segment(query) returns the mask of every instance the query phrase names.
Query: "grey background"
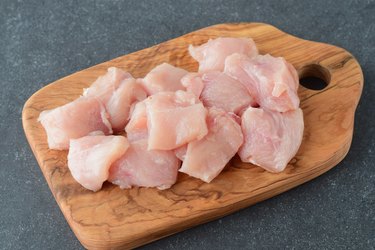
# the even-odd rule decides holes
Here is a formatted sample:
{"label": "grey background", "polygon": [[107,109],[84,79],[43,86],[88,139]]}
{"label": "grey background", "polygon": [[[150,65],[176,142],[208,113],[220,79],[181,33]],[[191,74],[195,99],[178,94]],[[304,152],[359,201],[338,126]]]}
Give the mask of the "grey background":
{"label": "grey background", "polygon": [[270,23],[287,32],[302,38],[334,44],[347,49],[360,61],[365,78],[365,84],[361,101],[356,114],[353,144],[347,157],[335,168],[317,179],[276,197],[218,220],[194,228],[147,245],[143,249],[196,249],[261,248],[267,249],[284,248],[327,248],[374,249],[375,223],[375,136],[375,119],[373,114],[375,93],[375,45],[375,1],[288,1],[120,1],[47,1],[42,0],[28,1],[0,0],[0,211],[0,249],[78,249],[82,247],[73,234],[60,211],[50,191],[24,136],[21,121],[21,113],[24,102],[36,91],[50,82],[77,71],[108,60],[167,40],[209,25],[226,22],[253,21]]}

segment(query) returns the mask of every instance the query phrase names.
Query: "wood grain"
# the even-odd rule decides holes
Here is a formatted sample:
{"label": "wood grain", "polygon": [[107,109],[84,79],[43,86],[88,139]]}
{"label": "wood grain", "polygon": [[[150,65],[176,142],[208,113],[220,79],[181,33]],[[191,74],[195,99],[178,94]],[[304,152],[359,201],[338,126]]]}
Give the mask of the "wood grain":
{"label": "wood grain", "polygon": [[[22,117],[25,133],[32,149],[51,190],[56,200],[73,231],[84,246],[91,249],[124,248],[133,248],[188,228],[223,216],[286,191],[315,177],[329,170],[342,160],[348,151],[352,140],[354,115],[363,88],[363,77],[360,66],[353,56],[343,49],[325,44],[303,40],[287,34],[270,25],[259,23],[237,23],[211,26],[143,50],[120,57],[73,74],[54,82],[35,93],[25,104]],[[316,91],[300,87],[299,91],[305,122],[305,131],[301,147],[284,172],[277,174],[270,173],[250,164],[242,163],[237,156],[230,162],[225,170],[210,185],[180,173],[178,181],[171,189],[162,191],[151,188],[135,188],[128,190],[122,190],[112,184],[106,183],[101,191],[94,193],[81,187],[72,177],[67,167],[67,152],[49,150],[44,130],[37,121],[40,112],[46,109],[54,108],[76,99],[82,92],[82,88],[87,87],[110,66],[115,66],[130,72],[136,77],[142,77],[155,66],[163,62],[167,62],[190,71],[197,71],[198,64],[186,53],[189,44],[198,45],[218,36],[245,37],[252,37],[262,54],[269,53],[274,56],[283,56],[299,70],[300,77],[310,75],[324,78],[330,83],[325,89]]]}

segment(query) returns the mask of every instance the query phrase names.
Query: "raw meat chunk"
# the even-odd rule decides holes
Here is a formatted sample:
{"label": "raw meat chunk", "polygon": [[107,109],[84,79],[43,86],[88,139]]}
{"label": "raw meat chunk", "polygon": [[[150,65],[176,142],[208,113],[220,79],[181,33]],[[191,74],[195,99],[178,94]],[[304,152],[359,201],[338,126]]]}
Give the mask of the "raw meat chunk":
{"label": "raw meat chunk", "polygon": [[243,162],[250,162],[263,168],[271,172],[280,172],[284,170],[290,160],[294,157],[298,150],[302,140],[304,127],[303,116],[302,110],[298,108],[297,110],[281,113],[273,111],[268,111],[263,109],[249,107],[242,116],[242,130],[244,135],[245,141],[238,153]]}
{"label": "raw meat chunk", "polygon": [[189,73],[185,75],[181,80],[182,85],[186,88],[186,91],[192,93],[196,96],[196,97],[198,101],[201,94],[204,87],[204,83],[203,82],[200,74],[194,73]]}
{"label": "raw meat chunk", "polygon": [[236,153],[243,142],[243,137],[240,125],[234,121],[232,117],[225,112],[219,109],[211,108],[208,115],[208,124],[209,132],[204,138],[189,143],[187,149],[181,169],[179,171],[200,179],[206,182],[210,182],[222,171],[225,166]]}
{"label": "raw meat chunk", "polygon": [[109,120],[112,126],[113,130],[118,131],[122,131],[124,128],[129,118],[129,114],[131,106],[135,103],[139,101],[143,100],[147,97],[146,93],[141,85],[137,83],[135,79],[129,78],[122,81],[120,85],[113,93],[108,101],[105,106],[107,111],[109,115]]}
{"label": "raw meat chunk", "polygon": [[246,88],[242,84],[230,77],[223,73],[215,71],[217,72],[212,72],[203,74],[202,78],[204,85],[203,91],[200,96],[200,99],[203,103],[205,107],[213,107],[220,108],[228,112],[232,112],[238,114],[247,107],[251,105],[256,105]]}
{"label": "raw meat chunk", "polygon": [[[238,115],[231,112],[226,113],[236,122],[240,125],[241,125],[241,117]],[[243,112],[240,114],[242,115]],[[242,110],[244,111],[246,110]]]}
{"label": "raw meat chunk", "polygon": [[188,144],[186,144],[174,150],[174,152],[177,158],[181,160],[182,161],[184,161],[186,156],[187,148]]}
{"label": "raw meat chunk", "polygon": [[176,182],[178,170],[180,162],[172,151],[150,150],[147,149],[147,139],[141,140],[130,142],[130,147],[122,157],[114,163],[110,169],[109,181],[123,188],[131,188],[132,186],[145,187],[156,187],[160,189],[166,189],[172,186]]}
{"label": "raw meat chunk", "polygon": [[190,73],[184,76],[181,81],[187,92],[193,93],[196,97],[202,101],[205,107],[215,107],[223,109],[228,112],[232,112],[238,114],[250,105],[255,106],[256,104],[246,88],[241,83],[221,72],[217,71],[214,71],[202,74]]}
{"label": "raw meat chunk", "polygon": [[83,95],[89,97],[94,97],[98,98],[104,105],[109,100],[115,90],[120,86],[121,82],[125,79],[132,78],[132,76],[128,73],[118,68],[115,67],[111,67],[107,69],[107,73],[97,78],[97,79],[89,88],[85,89]]}
{"label": "raw meat chunk", "polygon": [[299,105],[299,100],[297,92],[299,82],[297,73],[293,66],[286,62],[284,58],[278,57],[273,57],[269,55],[259,55],[251,59],[243,55],[237,54],[233,54],[226,59],[225,64],[225,73],[242,83],[249,91],[251,95],[260,106],[259,107],[280,112],[284,112],[297,109]]}
{"label": "raw meat chunk", "polygon": [[127,137],[129,141],[133,141],[141,139],[145,139],[148,137],[147,118],[147,114],[145,101],[143,101],[135,104],[134,108],[131,114],[130,119],[128,123],[125,128],[126,134],[127,132]]}
{"label": "raw meat chunk", "polygon": [[84,91],[84,96],[98,98],[104,105],[109,115],[109,119],[113,130],[118,132],[123,130],[129,118],[130,107],[136,102],[145,99],[147,95],[141,84],[140,84],[128,73],[114,67],[110,67],[105,75],[99,77],[89,88]]}
{"label": "raw meat chunk", "polygon": [[150,71],[145,77],[142,82],[143,85],[149,95],[152,95],[164,91],[171,91],[173,92],[179,90],[185,90],[180,81],[182,77],[188,73],[186,70],[173,66],[167,63],[162,63]]}
{"label": "raw meat chunk", "polygon": [[191,93],[180,91],[175,92],[162,92],[146,98],[147,121],[148,133],[149,131],[148,149],[170,150],[175,149],[191,141],[202,138],[207,134],[206,115],[207,112],[202,103],[196,103],[196,97]]}
{"label": "raw meat chunk", "polygon": [[237,53],[243,54],[249,57],[253,57],[257,55],[258,51],[256,46],[254,42],[251,38],[238,38],[224,37],[220,37],[215,39],[211,39],[206,43],[202,45],[195,47],[191,45],[189,47],[189,53],[195,60],[199,62],[199,72],[218,71],[224,71],[224,62],[227,56]]}
{"label": "raw meat chunk", "polygon": [[101,189],[103,182],[108,179],[110,165],[121,157],[127,151],[129,144],[126,138],[122,136],[108,136],[98,135],[96,136],[88,136],[77,139],[72,139],[70,142],[70,147],[68,157],[68,166],[74,179],[84,187],[90,190],[95,191]]}
{"label": "raw meat chunk", "polygon": [[69,148],[69,140],[79,138],[87,135],[91,132],[97,131],[101,131],[105,134],[111,134],[112,132],[111,126],[108,120],[108,116],[103,105],[95,98],[91,98],[81,97],[72,102],[54,109],[41,112],[39,119],[47,134],[48,144],[50,149],[64,150]]}

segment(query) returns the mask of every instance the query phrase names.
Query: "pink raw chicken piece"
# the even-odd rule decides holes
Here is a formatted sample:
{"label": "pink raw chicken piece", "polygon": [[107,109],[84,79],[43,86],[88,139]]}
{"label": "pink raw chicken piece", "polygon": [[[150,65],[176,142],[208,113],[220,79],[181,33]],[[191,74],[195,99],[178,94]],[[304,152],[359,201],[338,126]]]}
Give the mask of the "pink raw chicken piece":
{"label": "pink raw chicken piece", "polygon": [[242,83],[249,91],[261,108],[265,108],[269,110],[284,112],[297,109],[299,106],[299,100],[297,92],[299,82],[297,73],[293,66],[280,57],[273,57],[269,55],[259,55],[251,59],[243,55],[238,54],[234,54],[225,60],[225,73]]}
{"label": "pink raw chicken piece", "polygon": [[174,150],[174,152],[177,158],[181,160],[182,161],[184,161],[185,160],[188,144],[186,144]]}
{"label": "pink raw chicken piece", "polygon": [[179,171],[200,179],[208,183],[214,179],[223,169],[230,160],[236,153],[243,142],[243,137],[240,125],[234,121],[232,117],[225,112],[219,109],[212,108],[209,110],[208,121],[209,132],[203,139],[191,142],[188,144],[186,154],[181,168]]}
{"label": "pink raw chicken piece", "polygon": [[243,54],[249,57],[253,57],[259,54],[256,46],[254,42],[251,38],[238,38],[224,37],[220,37],[215,39],[211,39],[206,43],[202,45],[195,47],[191,45],[189,47],[189,53],[195,60],[199,62],[199,72],[218,71],[224,71],[224,64],[226,57],[231,55],[237,53]]}
{"label": "pink raw chicken piece", "polygon": [[147,97],[146,93],[141,85],[137,83],[135,79],[130,78],[122,81],[119,87],[115,90],[110,98],[106,104],[106,109],[109,115],[109,119],[112,125],[113,130],[118,131],[122,131],[124,128],[129,118],[129,113],[132,105],[137,102],[143,100]]}
{"label": "pink raw chicken piece", "polygon": [[179,90],[185,90],[180,81],[182,77],[188,73],[186,70],[173,66],[167,63],[162,63],[150,71],[145,77],[142,81],[142,83],[148,94],[151,95],[155,94],[159,92],[167,91],[171,91],[173,92]]}
{"label": "pink raw chicken piece", "polygon": [[112,132],[111,126],[108,120],[108,116],[103,105],[95,98],[91,98],[81,97],[72,102],[54,109],[41,112],[38,120],[41,122],[47,134],[48,144],[50,149],[64,150],[69,148],[69,140],[79,138],[85,136],[94,131],[101,131],[105,134],[111,134]]}
{"label": "pink raw chicken piece", "polygon": [[196,96],[197,100],[199,100],[199,98],[203,90],[204,86],[204,84],[201,77],[201,74],[195,73],[189,73],[185,75],[181,80],[182,85],[186,88],[186,91],[192,93]]}
{"label": "pink raw chicken piece", "polygon": [[203,91],[200,96],[200,99],[203,103],[205,107],[213,107],[220,108],[228,112],[238,114],[246,108],[251,105],[256,105],[246,88],[242,84],[230,77],[223,73],[215,71],[217,72],[212,72],[203,74],[202,78],[204,85]]}
{"label": "pink raw chicken piece", "polygon": [[245,141],[238,153],[243,162],[250,162],[263,168],[271,172],[280,172],[284,170],[290,160],[294,157],[298,150],[302,141],[304,126],[302,110],[298,108],[297,110],[281,113],[273,111],[268,111],[258,108],[251,108],[251,107],[246,110],[242,116],[242,130],[244,135]]}
{"label": "pink raw chicken piece", "polygon": [[160,189],[166,189],[172,186],[176,182],[178,170],[180,162],[172,151],[151,150],[147,150],[147,139],[135,141],[130,143],[130,147],[122,157],[114,163],[110,169],[109,181],[123,188],[131,188],[132,186],[145,187],[156,187]]}
{"label": "pink raw chicken piece", "polygon": [[85,90],[84,95],[88,97],[94,97],[99,99],[104,105],[109,115],[109,120],[114,131],[122,131],[124,128],[129,118],[129,113],[131,105],[146,98],[147,94],[141,85],[128,73],[120,69],[114,67],[110,67],[105,75],[99,77],[89,88]]}
{"label": "pink raw chicken piece", "polygon": [[191,93],[180,91],[175,92],[161,92],[146,99],[147,121],[148,133],[149,131],[148,149],[170,150],[175,149],[191,141],[202,138],[207,134],[206,115],[207,112],[202,103],[196,103],[196,97]]}
{"label": "pink raw chicken piece", "polygon": [[111,136],[97,135],[95,136],[88,136],[77,139],[70,140],[70,147],[68,157],[68,166],[74,179],[84,187],[93,191],[98,191],[102,186],[103,182],[108,179],[110,165],[121,157],[127,151],[129,144],[126,138],[122,136]]}
{"label": "pink raw chicken piece", "polygon": [[111,67],[107,69],[107,73],[97,78],[97,79],[89,88],[85,89],[83,95],[89,97],[95,97],[99,99],[103,104],[106,104],[109,99],[110,99],[114,91],[120,86],[121,82],[125,79],[132,78],[132,76],[128,73],[118,68],[115,67]]}
{"label": "pink raw chicken piece", "polygon": [[125,128],[126,134],[127,132],[127,137],[129,141],[135,141],[141,139],[145,139],[148,137],[147,118],[147,114],[145,101],[143,101],[135,104],[134,108],[131,114],[130,119],[128,123]]}

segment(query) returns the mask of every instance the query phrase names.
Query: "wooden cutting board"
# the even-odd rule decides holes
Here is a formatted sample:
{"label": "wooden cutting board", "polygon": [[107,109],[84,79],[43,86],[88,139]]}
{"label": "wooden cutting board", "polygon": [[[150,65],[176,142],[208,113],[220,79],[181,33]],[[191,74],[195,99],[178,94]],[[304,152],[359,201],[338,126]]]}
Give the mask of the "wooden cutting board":
{"label": "wooden cutting board", "polygon": [[[359,101],[363,85],[363,76],[359,64],[351,54],[343,49],[331,45],[303,40],[287,34],[270,25],[259,23],[236,23],[234,24],[220,24],[202,29],[137,52],[117,58],[70,75],[48,85],[34,94],[26,103],[23,110],[22,119],[26,136],[51,190],[66,219],[79,240],[86,247],[92,249],[121,248],[132,248],[158,239],[223,216],[281,193],[310,180],[329,170],[341,161],[348,152],[352,139],[355,108]],[[105,182],[103,189],[95,193],[81,187],[72,177],[67,167],[67,151],[49,150],[44,130],[37,119],[41,111],[54,108],[74,100],[82,93],[82,89],[89,86],[97,77],[105,73],[107,68],[111,66],[122,68],[137,77],[142,77],[155,66],[163,62],[167,62],[190,71],[197,71],[198,64],[187,53],[188,44],[198,45],[218,36],[245,37],[253,38],[262,54],[269,53],[274,56],[283,56],[296,67],[301,77],[312,76],[319,77],[329,83],[327,87],[321,90],[311,90],[301,86],[299,90],[305,123],[305,131],[301,147],[284,172],[277,174],[266,172],[262,168],[241,162],[238,157],[233,158],[225,169],[210,185],[180,173],[177,182],[171,189],[162,191],[152,188],[136,188],[124,190]]]}

